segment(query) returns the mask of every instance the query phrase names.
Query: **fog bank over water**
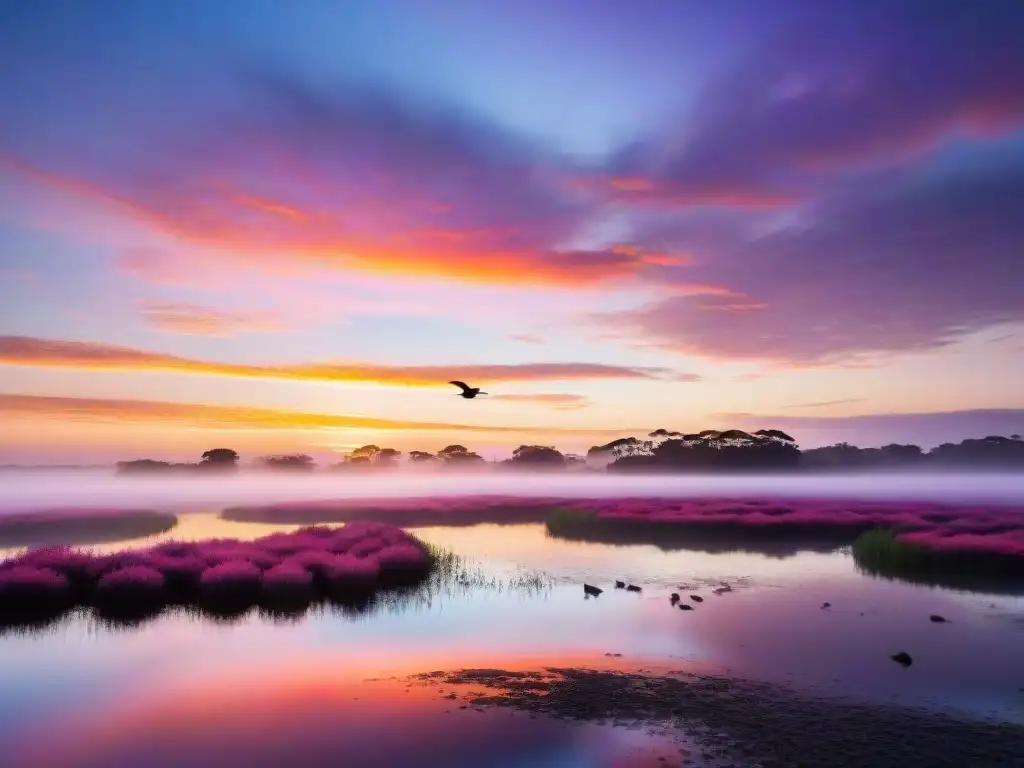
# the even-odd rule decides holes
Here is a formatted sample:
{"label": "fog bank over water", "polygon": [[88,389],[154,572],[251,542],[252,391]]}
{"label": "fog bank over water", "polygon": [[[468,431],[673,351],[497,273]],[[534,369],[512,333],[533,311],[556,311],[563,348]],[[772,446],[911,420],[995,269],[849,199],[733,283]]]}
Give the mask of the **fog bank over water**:
{"label": "fog bank over water", "polygon": [[264,473],[241,473],[229,476],[124,478],[114,476],[110,471],[28,470],[0,473],[0,513],[63,508],[157,508],[183,511],[206,510],[227,506],[324,499],[484,495],[600,497],[647,496],[766,496],[903,499],[1018,504],[1024,505],[1024,473],[876,474],[852,474],[801,476],[789,475],[617,476],[598,474],[489,473],[485,474],[414,473],[408,472],[333,475],[319,474],[298,476]]}

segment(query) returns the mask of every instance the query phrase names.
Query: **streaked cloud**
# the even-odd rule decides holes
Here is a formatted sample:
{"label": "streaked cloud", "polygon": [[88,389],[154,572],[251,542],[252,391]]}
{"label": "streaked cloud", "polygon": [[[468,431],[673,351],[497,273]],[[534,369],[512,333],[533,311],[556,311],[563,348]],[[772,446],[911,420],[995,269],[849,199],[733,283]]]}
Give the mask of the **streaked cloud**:
{"label": "streaked cloud", "polygon": [[489,397],[490,399],[505,402],[545,405],[557,410],[579,410],[589,407],[590,401],[584,395],[554,393],[542,394],[500,394]]}
{"label": "streaked cloud", "polygon": [[863,402],[866,398],[849,398],[845,399],[802,403],[786,405],[785,407],[791,409],[819,408]]}
{"label": "streaked cloud", "polygon": [[537,335],[529,334],[514,334],[509,336],[510,340],[518,341],[522,343],[539,345],[543,343],[543,339]]}
{"label": "streaked cloud", "polygon": [[258,312],[225,311],[190,303],[180,302],[162,302],[154,301],[145,303],[142,309],[142,315],[147,322],[158,330],[169,333],[218,337],[229,337],[247,333],[256,333],[279,332],[285,330],[285,326],[270,313]]}
{"label": "streaked cloud", "polygon": [[97,343],[7,336],[0,338],[0,365],[116,371],[155,371],[216,376],[303,381],[326,381],[414,387],[450,386],[447,382],[454,378],[479,383],[603,379],[658,379],[673,375],[671,369],[655,367],[629,367],[597,363],[559,362],[504,364],[405,366],[360,362],[316,362],[294,365],[247,365],[198,360],[126,347]]}
{"label": "streaked cloud", "polygon": [[610,430],[601,430],[518,427],[396,420],[364,416],[315,413],[259,408],[141,400],[33,396],[20,394],[0,394],[0,413],[10,416],[24,416],[71,421],[160,424],[184,427],[231,429],[293,430],[345,429],[395,431],[481,432],[486,433],[607,434]]}

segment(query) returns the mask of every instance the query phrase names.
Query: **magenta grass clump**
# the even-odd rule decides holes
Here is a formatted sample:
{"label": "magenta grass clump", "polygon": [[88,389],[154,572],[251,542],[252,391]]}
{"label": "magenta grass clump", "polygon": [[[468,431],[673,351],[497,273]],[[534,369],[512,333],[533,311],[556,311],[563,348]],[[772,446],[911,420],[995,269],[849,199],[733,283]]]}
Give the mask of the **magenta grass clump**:
{"label": "magenta grass clump", "polygon": [[375,558],[361,558],[350,555],[337,555],[324,573],[329,595],[334,598],[342,600],[373,593],[377,585],[381,567]]}
{"label": "magenta grass clump", "polygon": [[1020,509],[971,505],[958,506],[930,502],[841,500],[831,499],[677,499],[633,498],[613,499],[564,500],[547,519],[548,533],[555,537],[613,543],[689,544],[699,548],[759,549],[758,542],[802,542],[812,548],[825,550],[852,543],[859,535],[878,529],[891,530],[901,539],[928,548],[947,551],[960,550],[1024,558],[1024,516]]}
{"label": "magenta grass clump", "polygon": [[258,600],[262,583],[262,572],[258,567],[247,560],[238,559],[226,561],[208,568],[202,574],[199,585],[201,603],[207,608],[215,612],[232,613],[244,610],[254,604]]}
{"label": "magenta grass clump", "polygon": [[431,566],[430,556],[421,548],[410,544],[395,544],[382,549],[374,556],[379,566],[379,577],[381,582],[393,585],[411,585],[419,582],[429,573]]}
{"label": "magenta grass clump", "polygon": [[86,580],[93,578],[95,559],[87,554],[64,545],[60,545],[31,550],[16,561],[22,565],[55,571],[65,577],[70,584],[76,585]]}
{"label": "magenta grass clump", "polygon": [[309,571],[297,564],[285,562],[263,572],[260,605],[274,612],[294,612],[304,609],[314,597],[315,591],[313,575]]}
{"label": "magenta grass clump", "polygon": [[330,551],[317,549],[303,551],[289,557],[282,561],[282,565],[293,565],[302,568],[314,576],[323,576],[327,570],[333,563],[337,556]]}
{"label": "magenta grass clump", "polygon": [[149,566],[162,574],[171,596],[176,599],[192,596],[196,593],[201,576],[208,566],[204,560],[198,555],[185,555],[177,556],[152,552],[148,559]]}
{"label": "magenta grass clump", "polygon": [[6,622],[19,623],[23,620],[56,614],[69,607],[73,602],[70,585],[66,577],[52,569],[21,565],[17,565],[0,570],[0,609]]}
{"label": "magenta grass clump", "polygon": [[106,573],[97,582],[94,593],[94,603],[101,613],[112,616],[128,618],[157,612],[163,607],[165,582],[164,574],[154,568],[141,565],[129,565]]}
{"label": "magenta grass clump", "polygon": [[129,618],[157,612],[168,604],[196,604],[215,614],[238,614],[258,603],[271,610],[298,610],[313,601],[329,598],[343,602],[351,598],[368,599],[378,588],[423,581],[434,564],[424,544],[398,528],[380,523],[354,524],[340,528],[309,527],[290,533],[277,533],[252,541],[225,538],[194,542],[166,541],[144,549],[126,549],[105,555],[59,546],[31,550],[0,563],[0,625],[19,620],[20,613],[41,608],[63,610],[77,605],[90,606],[107,616]]}

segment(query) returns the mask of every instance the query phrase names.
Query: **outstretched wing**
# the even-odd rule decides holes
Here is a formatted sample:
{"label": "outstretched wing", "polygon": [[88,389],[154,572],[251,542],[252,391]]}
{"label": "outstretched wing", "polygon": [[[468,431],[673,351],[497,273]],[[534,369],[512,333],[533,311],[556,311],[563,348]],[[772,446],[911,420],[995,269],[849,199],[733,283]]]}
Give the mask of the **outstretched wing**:
{"label": "outstretched wing", "polygon": [[465,382],[459,381],[450,381],[449,383],[458,387],[464,391],[464,392],[473,390],[468,386]]}

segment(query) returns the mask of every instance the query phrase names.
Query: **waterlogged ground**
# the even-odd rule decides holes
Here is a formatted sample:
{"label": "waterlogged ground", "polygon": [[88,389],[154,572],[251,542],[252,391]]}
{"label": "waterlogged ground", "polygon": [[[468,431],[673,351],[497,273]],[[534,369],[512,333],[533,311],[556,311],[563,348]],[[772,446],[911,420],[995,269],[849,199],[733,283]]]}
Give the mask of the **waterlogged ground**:
{"label": "waterlogged ground", "polygon": [[[462,569],[413,596],[358,616],[321,610],[294,621],[273,621],[255,614],[225,624],[174,611],[137,627],[111,627],[78,613],[45,630],[0,635],[0,752],[5,766],[222,765],[496,766],[795,765],[864,765],[912,765],[896,746],[915,753],[918,765],[1024,766],[1024,597],[962,593],[859,576],[848,554],[800,554],[786,558],[570,542],[548,538],[542,525],[412,528],[424,540],[464,556]],[[134,545],[168,538],[253,537],[290,527],[226,522],[213,510],[183,515],[173,532],[130,542]],[[956,718],[938,721],[891,707],[911,707]],[[616,578],[642,586],[641,594],[613,589]],[[599,598],[583,598],[583,581],[606,589]],[[695,608],[684,612],[669,604],[674,591]],[[901,650],[913,657],[906,669],[888,658]],[[721,583],[733,590],[715,595]]]}

